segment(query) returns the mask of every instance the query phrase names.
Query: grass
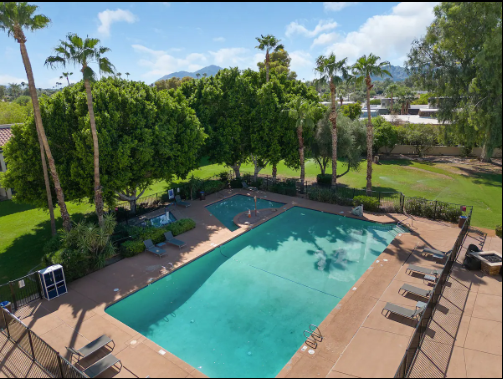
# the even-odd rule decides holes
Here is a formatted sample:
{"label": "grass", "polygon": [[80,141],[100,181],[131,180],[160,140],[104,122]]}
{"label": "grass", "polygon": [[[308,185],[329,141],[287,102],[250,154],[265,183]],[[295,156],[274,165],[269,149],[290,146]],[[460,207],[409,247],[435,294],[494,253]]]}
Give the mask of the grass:
{"label": "grass", "polygon": [[[502,223],[502,174],[472,173],[468,174],[461,169],[444,164],[426,163],[404,160],[382,161],[382,165],[374,165],[373,182],[375,190],[403,192],[407,196],[424,198],[474,206],[473,225],[493,229]],[[50,236],[49,212],[26,205],[6,201],[0,203],[0,283],[26,275],[28,271],[40,263],[43,245]],[[358,171],[351,172],[340,179],[340,183],[356,188],[364,188],[366,172],[364,163]],[[230,169],[223,166],[207,164],[192,172],[196,177],[207,178]],[[78,221],[87,213],[94,211],[93,205],[68,203],[68,208],[73,220]],[[306,166],[306,179],[313,182],[320,171],[313,161],[307,161]],[[159,182],[149,188],[145,195],[166,191],[169,186],[167,182]],[[298,177],[298,172],[290,169],[280,163],[278,167],[278,175],[286,177]],[[241,173],[253,173],[253,165],[249,164],[241,166]],[[61,226],[61,218],[58,210],[55,210],[59,229]],[[272,169],[268,166],[260,174],[270,174]],[[345,166],[341,163],[338,171],[344,172]]]}

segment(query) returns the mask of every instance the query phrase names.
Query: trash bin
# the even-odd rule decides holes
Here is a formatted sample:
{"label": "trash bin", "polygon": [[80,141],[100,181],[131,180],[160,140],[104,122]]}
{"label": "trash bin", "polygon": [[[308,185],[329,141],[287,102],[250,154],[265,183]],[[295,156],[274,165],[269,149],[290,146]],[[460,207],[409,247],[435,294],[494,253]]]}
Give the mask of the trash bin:
{"label": "trash bin", "polygon": [[467,217],[465,216],[460,216],[459,219],[458,224],[459,228],[462,228],[463,227],[465,222],[467,219]]}
{"label": "trash bin", "polygon": [[0,307],[7,309],[11,314],[12,312],[12,304],[8,301],[4,301],[0,302]]}
{"label": "trash bin", "polygon": [[200,198],[201,202],[203,200],[205,200],[205,193],[204,191],[200,191],[199,194],[200,194]]}

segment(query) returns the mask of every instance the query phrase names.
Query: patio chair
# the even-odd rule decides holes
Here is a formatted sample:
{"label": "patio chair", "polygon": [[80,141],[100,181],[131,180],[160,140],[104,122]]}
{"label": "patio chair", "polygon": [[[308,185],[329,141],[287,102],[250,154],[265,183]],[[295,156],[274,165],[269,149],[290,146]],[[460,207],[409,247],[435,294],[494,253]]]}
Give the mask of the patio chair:
{"label": "patio chair", "polygon": [[441,260],[446,258],[447,257],[451,254],[452,250],[446,253],[432,248],[424,248],[422,253],[424,257],[425,256],[432,256],[436,259]]}
{"label": "patio chair", "polygon": [[392,303],[387,303],[383,310],[409,319],[416,320],[421,315],[425,308],[417,308],[413,310],[396,305]]}
{"label": "patio chair", "polygon": [[186,245],[186,243],[182,241],[175,238],[174,237],[171,231],[169,231],[164,233],[165,239],[166,237],[166,242],[172,245],[179,247],[180,249]]}
{"label": "patio chair", "polygon": [[244,189],[252,191],[257,191],[257,188],[256,187],[252,187],[248,186],[246,182],[244,181],[242,181],[242,185],[243,189]]}
{"label": "patio chair", "polygon": [[441,274],[442,273],[442,269],[430,269],[415,265],[410,264],[406,270],[406,272],[413,272],[425,275],[435,276],[435,277]]}
{"label": "patio chair", "polygon": [[404,291],[404,293],[409,293],[426,298],[429,298],[432,292],[431,290],[426,290],[407,284],[403,284],[399,291],[400,294],[400,291]]}
{"label": "patio chair", "polygon": [[122,365],[121,361],[112,354],[108,354],[108,355],[104,357],[86,369],[84,370],[84,374],[90,378],[94,378],[98,376],[110,368],[114,366],[118,363],[120,363],[119,373],[122,369]]}
{"label": "patio chair", "polygon": [[184,206],[186,208],[190,206],[192,204],[188,203],[190,202],[182,201],[179,195],[177,195],[176,194],[175,199],[177,205]]}
{"label": "patio chair", "polygon": [[[70,359],[71,361],[74,355],[78,356],[78,361],[91,355],[102,348],[107,346],[113,351],[115,347],[114,341],[110,337],[103,335],[96,339],[80,349],[77,350],[72,348],[66,347],[66,348],[70,353]],[[108,346],[111,342],[114,346]]]}
{"label": "patio chair", "polygon": [[149,240],[143,241],[146,250],[158,256],[159,258],[168,253],[162,249],[159,248],[155,245],[153,243],[151,239],[147,239]]}

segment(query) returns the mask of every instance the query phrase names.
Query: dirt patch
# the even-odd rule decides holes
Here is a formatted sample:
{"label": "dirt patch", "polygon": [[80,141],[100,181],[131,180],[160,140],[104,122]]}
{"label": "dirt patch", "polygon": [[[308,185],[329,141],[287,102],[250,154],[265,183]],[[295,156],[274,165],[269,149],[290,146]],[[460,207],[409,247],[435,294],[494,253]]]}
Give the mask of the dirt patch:
{"label": "dirt patch", "polygon": [[435,176],[438,178],[450,180],[452,180],[454,179],[447,175],[434,172],[428,170],[415,167],[411,167],[403,166],[401,167],[408,170],[412,170],[425,173],[430,175]]}

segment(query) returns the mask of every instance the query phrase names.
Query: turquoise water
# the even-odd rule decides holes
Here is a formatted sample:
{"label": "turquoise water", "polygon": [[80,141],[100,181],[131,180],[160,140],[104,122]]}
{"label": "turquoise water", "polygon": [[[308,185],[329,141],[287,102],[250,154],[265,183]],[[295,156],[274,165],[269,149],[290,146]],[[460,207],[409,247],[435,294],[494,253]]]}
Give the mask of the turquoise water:
{"label": "turquoise water", "polygon": [[[236,195],[229,198],[213,204],[206,207],[212,214],[230,230],[235,232],[239,227],[232,221],[237,214],[250,210],[253,212],[255,206],[253,197],[242,195]],[[272,208],[280,208],[286,204],[277,202],[257,198],[257,209]]]}
{"label": "turquoise water", "polygon": [[275,377],[305,340],[303,332],[311,323],[319,325],[328,314],[400,231],[391,227],[302,208],[294,207],[194,261],[169,275],[108,308],[107,313],[134,329],[210,377]]}

